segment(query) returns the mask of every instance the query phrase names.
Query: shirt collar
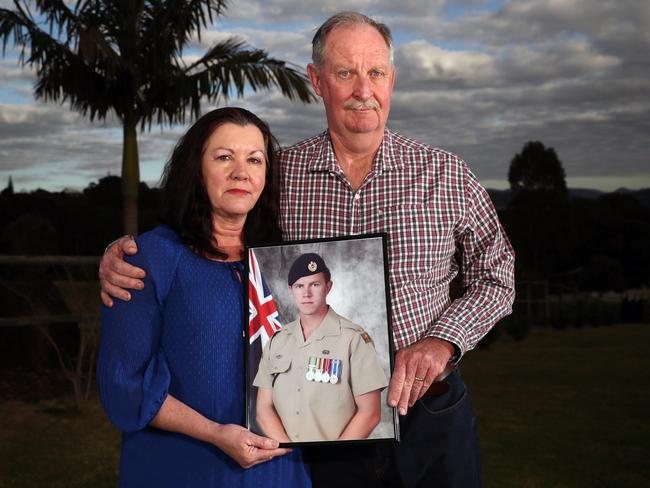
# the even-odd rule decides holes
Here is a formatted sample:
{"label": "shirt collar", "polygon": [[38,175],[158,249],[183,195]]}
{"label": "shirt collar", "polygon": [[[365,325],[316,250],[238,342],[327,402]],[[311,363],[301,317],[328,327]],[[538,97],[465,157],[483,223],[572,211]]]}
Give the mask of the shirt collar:
{"label": "shirt collar", "polygon": [[308,342],[312,342],[321,339],[326,336],[333,336],[340,335],[341,331],[340,321],[338,316],[330,306],[327,314],[319,326],[310,337]]}
{"label": "shirt collar", "polygon": [[340,335],[341,331],[340,318],[330,305],[328,312],[319,326],[312,334],[307,341],[304,340],[299,319],[290,324],[285,327],[287,333],[293,335],[295,340],[298,344],[303,345],[311,343],[321,339],[327,336],[335,336]]}
{"label": "shirt collar", "polygon": [[336,172],[339,168],[334,152],[330,136],[328,130],[320,134],[318,145],[315,146],[311,161],[309,163],[309,170],[313,172]]}
{"label": "shirt collar", "polygon": [[[342,172],[336,157],[329,132],[325,131],[320,136],[320,140],[313,153],[311,161],[309,163],[309,170],[313,172],[324,172],[337,173]],[[377,174],[381,174],[382,172],[397,169],[401,166],[401,160],[398,149],[394,146],[393,142],[394,134],[387,128],[385,128],[383,137],[378,151],[375,157],[372,170]]]}

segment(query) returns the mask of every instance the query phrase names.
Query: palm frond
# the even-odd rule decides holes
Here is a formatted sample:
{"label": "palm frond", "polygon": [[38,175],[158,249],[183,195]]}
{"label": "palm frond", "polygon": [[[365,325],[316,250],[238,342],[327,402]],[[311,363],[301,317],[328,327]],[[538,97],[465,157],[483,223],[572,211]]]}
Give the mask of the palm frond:
{"label": "palm frond", "polygon": [[[68,33],[77,22],[78,17],[68,6],[63,0],[36,0],[34,3],[40,13],[44,18],[46,23],[49,24],[50,32],[52,32],[55,27],[60,31]],[[78,0],[75,10],[76,12],[83,2],[79,1]],[[14,2],[17,4],[20,2]]]}
{"label": "palm frond", "polygon": [[292,100],[296,99],[308,103],[316,99],[309,88],[309,79],[297,66],[269,57],[265,50],[251,48],[238,38],[230,38],[212,46],[203,57],[187,67],[186,71],[190,78],[199,79],[207,79],[212,91],[209,96],[220,96],[227,99],[233,91],[238,97],[243,96],[247,84],[254,92],[274,86],[280,89],[284,96]]}
{"label": "palm frond", "polygon": [[179,50],[188,44],[194,34],[200,39],[203,29],[213,24],[216,19],[224,14],[228,4],[227,0],[169,0],[164,2],[146,2],[142,25],[143,39],[145,46],[148,41],[161,41],[160,32],[166,32],[166,38],[175,44]]}
{"label": "palm frond", "polygon": [[30,43],[30,28],[37,26],[30,17],[30,14],[23,9],[17,9],[16,11],[0,8],[0,37],[2,40],[2,51],[4,56],[6,53],[6,47],[12,38],[14,46],[20,46],[19,62],[24,63],[26,51]]}
{"label": "palm frond", "polygon": [[207,99],[212,101],[227,100],[233,96],[240,97],[244,95],[247,88],[256,91],[277,87],[288,98],[308,103],[315,100],[307,77],[299,67],[269,57],[265,51],[251,48],[239,38],[229,38],[212,46],[208,52],[198,60],[183,68],[180,62],[158,63],[156,69],[147,72],[147,82],[143,84],[139,99],[138,111],[142,116],[141,123],[143,127],[154,123],[165,124],[185,123],[186,115],[197,117],[201,112],[201,101]]}

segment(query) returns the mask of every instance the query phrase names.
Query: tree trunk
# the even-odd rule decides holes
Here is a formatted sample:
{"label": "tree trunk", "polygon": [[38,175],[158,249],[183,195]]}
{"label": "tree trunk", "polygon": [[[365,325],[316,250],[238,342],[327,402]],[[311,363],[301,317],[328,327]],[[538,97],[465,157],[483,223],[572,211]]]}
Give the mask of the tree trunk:
{"label": "tree trunk", "polygon": [[138,153],[136,121],[124,118],[123,139],[122,176],[123,212],[123,224],[125,233],[133,235],[137,235],[138,231],[138,203],[139,173],[139,157]]}

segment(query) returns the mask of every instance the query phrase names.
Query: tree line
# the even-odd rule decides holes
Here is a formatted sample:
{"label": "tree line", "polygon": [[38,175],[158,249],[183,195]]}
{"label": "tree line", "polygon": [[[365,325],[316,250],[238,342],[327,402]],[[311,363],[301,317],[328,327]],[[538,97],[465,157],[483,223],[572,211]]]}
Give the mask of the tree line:
{"label": "tree line", "polygon": [[[529,141],[512,160],[508,176],[511,187],[506,204],[497,205],[499,215],[516,253],[517,280],[542,281],[566,285],[581,290],[605,292],[650,286],[650,200],[650,189],[633,192],[613,192],[594,198],[583,198],[572,196],[566,185],[563,166],[554,150],[537,141]],[[57,255],[100,255],[108,242],[123,234],[121,222],[121,177],[107,175],[78,193],[37,190],[29,193],[14,192],[11,181],[0,194],[0,254]],[[140,182],[139,223],[142,232],[157,226],[160,190]],[[491,192],[500,202],[504,195]]]}

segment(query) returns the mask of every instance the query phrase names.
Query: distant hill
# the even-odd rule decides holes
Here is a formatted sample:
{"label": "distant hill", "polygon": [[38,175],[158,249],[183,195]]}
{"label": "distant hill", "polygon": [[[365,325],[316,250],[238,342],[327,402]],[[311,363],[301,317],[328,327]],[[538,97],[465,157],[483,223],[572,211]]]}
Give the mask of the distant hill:
{"label": "distant hill", "polygon": [[568,189],[570,197],[574,198],[595,199],[599,198],[601,196],[606,194],[607,192],[591,189],[573,188]]}
{"label": "distant hill", "polygon": [[620,188],[614,192],[617,193],[622,193],[631,195],[637,199],[642,205],[648,209],[650,209],[650,188],[643,189],[639,190],[631,190],[624,188]]}
{"label": "distant hill", "polygon": [[[610,193],[621,194],[626,194],[634,197],[645,207],[650,209],[650,188],[638,190],[630,190],[626,188],[620,188]],[[486,189],[491,198],[494,205],[497,209],[503,209],[507,206],[511,198],[511,190]],[[570,188],[568,190],[571,198],[579,198],[593,200],[609,193],[601,190],[577,188]]]}

